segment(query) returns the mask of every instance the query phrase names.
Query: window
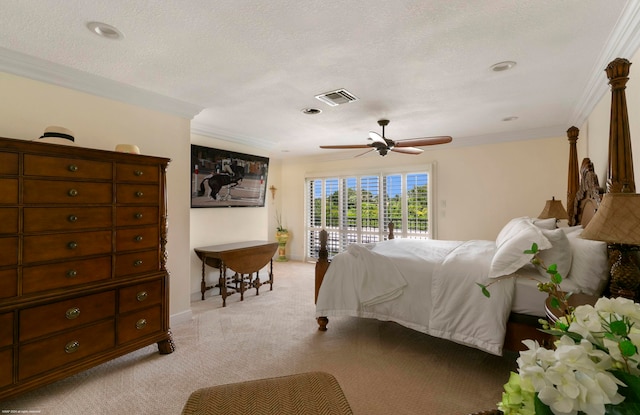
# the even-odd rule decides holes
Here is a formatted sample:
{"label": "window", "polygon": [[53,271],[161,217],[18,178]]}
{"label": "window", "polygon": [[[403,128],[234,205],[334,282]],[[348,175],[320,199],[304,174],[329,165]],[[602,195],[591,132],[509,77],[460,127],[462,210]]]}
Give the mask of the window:
{"label": "window", "polygon": [[375,242],[385,239],[388,233],[388,223],[392,221],[394,225],[394,236],[402,238],[428,239],[432,237],[432,213],[430,209],[431,185],[433,177],[430,165],[425,169],[402,172],[350,175],[340,177],[308,177],[305,184],[306,194],[306,218],[305,222],[306,244],[306,255],[308,259],[318,258],[319,242],[319,230],[326,229],[328,233],[327,243],[330,256],[342,251],[351,243],[364,243]]}

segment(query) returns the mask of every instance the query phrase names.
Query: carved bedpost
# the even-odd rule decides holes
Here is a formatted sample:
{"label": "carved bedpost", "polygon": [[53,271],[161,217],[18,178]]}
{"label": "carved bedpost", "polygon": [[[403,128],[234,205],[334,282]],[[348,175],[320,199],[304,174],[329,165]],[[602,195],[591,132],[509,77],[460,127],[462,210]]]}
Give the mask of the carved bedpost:
{"label": "carved bedpost", "polygon": [[573,125],[567,131],[568,140],[570,145],[569,152],[568,178],[567,195],[567,207],[569,218],[569,226],[574,226],[577,222],[577,206],[575,206],[575,199],[579,184],[579,172],[576,143],[579,137],[579,129]]}
{"label": "carved bedpost", "polygon": [[391,220],[388,224],[389,233],[388,235],[388,239],[390,240],[394,239],[394,232],[393,234],[394,228],[394,224]]}
{"label": "carved bedpost", "polygon": [[612,92],[610,132],[609,137],[609,146],[606,189],[609,193],[623,192],[623,186],[629,193],[636,193],[632,157],[630,133],[625,91],[631,63],[627,59],[617,58],[607,66],[606,72]]}
{"label": "carved bedpost", "polygon": [[[319,234],[320,247],[318,254],[318,260],[315,266],[315,301],[317,304],[318,293],[324,277],[330,263],[328,258],[327,241],[328,234],[326,230],[322,229]],[[318,317],[317,320],[320,331],[327,331],[328,318],[326,317]]]}

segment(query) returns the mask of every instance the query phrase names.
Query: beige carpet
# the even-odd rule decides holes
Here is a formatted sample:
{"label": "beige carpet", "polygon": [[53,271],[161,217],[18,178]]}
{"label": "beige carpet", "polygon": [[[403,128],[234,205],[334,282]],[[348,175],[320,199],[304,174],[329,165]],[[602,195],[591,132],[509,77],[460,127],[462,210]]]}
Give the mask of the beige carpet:
{"label": "beige carpet", "polygon": [[313,263],[273,263],[276,280],[273,291],[263,288],[259,297],[250,291],[240,303],[238,294],[227,298],[227,308],[221,308],[221,298],[210,290],[205,300],[192,303],[194,318],[189,322],[172,327],[177,350],[169,355],[158,355],[156,346],[150,346],[82,373],[7,401],[0,402],[0,414],[20,411],[50,415],[123,414],[179,414],[191,392],[202,387],[312,371],[325,371],[336,377],[356,415],[414,414],[463,415],[472,412],[494,408],[510,370],[514,370],[516,354],[508,354],[502,358],[406,329],[396,324],[346,317],[330,319],[328,332],[318,332],[314,317],[313,290]]}

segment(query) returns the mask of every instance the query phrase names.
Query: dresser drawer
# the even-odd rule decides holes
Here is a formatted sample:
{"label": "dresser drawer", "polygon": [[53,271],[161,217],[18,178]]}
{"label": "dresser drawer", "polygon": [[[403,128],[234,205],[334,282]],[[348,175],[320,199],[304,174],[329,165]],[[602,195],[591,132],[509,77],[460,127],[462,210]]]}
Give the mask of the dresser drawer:
{"label": "dresser drawer", "polygon": [[0,348],[14,344],[13,343],[13,312],[6,313],[0,314]]}
{"label": "dresser drawer", "polygon": [[119,312],[123,313],[150,306],[156,304],[160,304],[162,301],[162,281],[160,280],[153,281],[124,288],[119,290]]}
{"label": "dresser drawer", "polygon": [[6,237],[4,238],[0,238],[0,266],[13,265],[17,265],[18,261],[18,237]]}
{"label": "dresser drawer", "polygon": [[2,152],[0,155],[0,174],[5,175],[17,175],[19,171],[18,166],[19,159],[17,153],[12,153]]}
{"label": "dresser drawer", "polygon": [[116,277],[120,277],[130,275],[159,270],[159,258],[157,250],[149,250],[151,251],[146,251],[124,254],[120,254],[116,255]]}
{"label": "dresser drawer", "polygon": [[108,204],[112,202],[112,183],[78,182],[25,179],[24,184],[23,199],[25,204],[41,204],[45,203],[58,204]]}
{"label": "dresser drawer", "polygon": [[6,349],[4,350],[0,350],[0,388],[12,384],[13,364],[13,349]]}
{"label": "dresser drawer", "polygon": [[76,362],[84,358],[89,357],[97,353],[111,349],[115,346],[115,338],[114,321],[110,320],[90,326],[81,328],[28,344],[19,347],[18,379],[23,380],[33,376],[61,366]]}
{"label": "dresser drawer", "polygon": [[24,208],[24,232],[70,231],[94,228],[110,228],[112,225],[112,211],[111,207],[78,207],[36,208]]}
{"label": "dresser drawer", "polygon": [[84,256],[110,253],[112,250],[112,231],[94,231],[92,232],[80,232],[23,237],[23,262],[25,264],[56,259],[78,258]]}
{"label": "dresser drawer", "polygon": [[68,178],[113,180],[112,163],[107,162],[70,158],[43,156],[26,154],[24,157],[24,176],[31,176],[54,177]]}
{"label": "dresser drawer", "polygon": [[118,207],[116,213],[116,226],[120,227],[124,226],[139,225],[146,225],[157,224],[159,220],[158,213],[158,207],[138,206],[140,207]]}
{"label": "dresser drawer", "polygon": [[0,204],[18,204],[18,180],[16,179],[0,178],[0,189],[3,189],[0,193]]}
{"label": "dresser drawer", "polygon": [[18,232],[18,208],[0,208],[0,234],[14,234]]}
{"label": "dresser drawer", "polygon": [[157,183],[159,179],[159,169],[157,165],[139,165],[118,163],[116,166],[116,180],[119,182],[125,181],[130,182],[140,182]]}
{"label": "dresser drawer", "polygon": [[22,286],[22,294],[26,294],[73,286],[100,281],[111,279],[112,261],[110,256],[83,260],[70,261],[59,263],[27,267],[23,267]]}
{"label": "dresser drawer", "polygon": [[[103,293],[95,294],[62,301],[42,306],[26,309],[20,311],[20,341],[32,339],[48,334],[63,330],[75,328],[79,326],[114,316],[115,310],[115,291],[109,291]],[[44,321],[48,322],[42,325]]]}
{"label": "dresser drawer", "polygon": [[154,185],[134,184],[117,184],[117,189],[116,202],[120,204],[159,204],[159,191],[158,187]]}
{"label": "dresser drawer", "polygon": [[0,271],[0,298],[6,298],[13,297],[17,296],[17,282],[18,278],[17,273],[17,269],[6,270]]}
{"label": "dresser drawer", "polygon": [[122,316],[119,319],[117,333],[118,331],[118,344],[122,344],[149,335],[159,333],[162,329],[162,319],[161,306],[159,305]]}
{"label": "dresser drawer", "polygon": [[125,229],[118,229],[116,232],[116,251],[119,252],[152,248],[157,246],[159,242],[158,231],[157,225],[152,227]]}

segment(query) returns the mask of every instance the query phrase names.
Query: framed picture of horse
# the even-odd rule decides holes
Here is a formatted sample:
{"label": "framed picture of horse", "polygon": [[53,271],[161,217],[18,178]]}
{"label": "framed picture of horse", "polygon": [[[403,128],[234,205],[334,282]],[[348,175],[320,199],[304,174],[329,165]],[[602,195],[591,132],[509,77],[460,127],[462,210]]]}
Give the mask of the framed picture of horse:
{"label": "framed picture of horse", "polygon": [[191,145],[191,208],[227,207],[264,207],[265,199],[269,160],[268,158],[225,150],[206,147],[198,145]]}

